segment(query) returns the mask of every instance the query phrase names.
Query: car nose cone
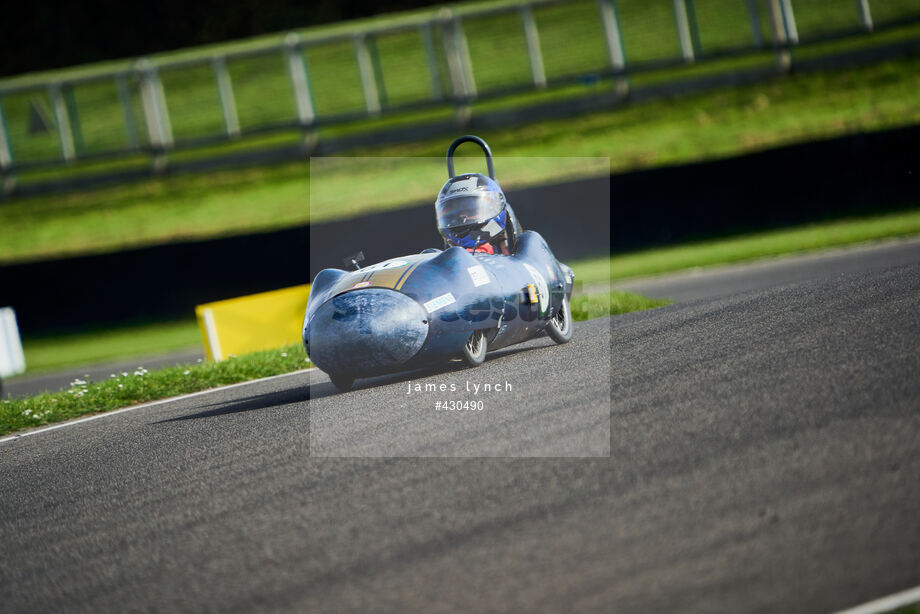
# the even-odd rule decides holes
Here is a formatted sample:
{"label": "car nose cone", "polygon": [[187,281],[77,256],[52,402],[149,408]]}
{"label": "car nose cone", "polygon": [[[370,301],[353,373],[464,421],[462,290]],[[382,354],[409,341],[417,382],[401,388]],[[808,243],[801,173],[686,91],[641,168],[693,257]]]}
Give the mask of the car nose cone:
{"label": "car nose cone", "polygon": [[405,363],[419,351],[425,342],[428,332],[428,314],[420,304],[406,295],[389,289],[369,288],[344,293],[329,300],[316,311],[309,323],[308,352],[311,360],[325,372],[361,374],[396,368]]}

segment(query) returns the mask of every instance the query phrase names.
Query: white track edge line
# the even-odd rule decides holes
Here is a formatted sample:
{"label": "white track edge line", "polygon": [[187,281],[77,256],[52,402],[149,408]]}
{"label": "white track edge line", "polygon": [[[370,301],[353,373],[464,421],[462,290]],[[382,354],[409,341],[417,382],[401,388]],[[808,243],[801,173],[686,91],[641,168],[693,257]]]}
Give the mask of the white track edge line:
{"label": "white track edge line", "polygon": [[920,585],[894,594],[871,601],[849,609],[839,611],[835,614],[878,614],[884,612],[888,612],[913,603],[920,602]]}
{"label": "white track edge line", "polygon": [[90,416],[66,421],[46,427],[23,433],[0,438],[0,444],[30,436],[114,415],[200,396],[235,388],[311,372],[317,370],[317,366],[310,368],[249,381],[245,381],[168,398],[148,402],[115,410],[100,413]]}

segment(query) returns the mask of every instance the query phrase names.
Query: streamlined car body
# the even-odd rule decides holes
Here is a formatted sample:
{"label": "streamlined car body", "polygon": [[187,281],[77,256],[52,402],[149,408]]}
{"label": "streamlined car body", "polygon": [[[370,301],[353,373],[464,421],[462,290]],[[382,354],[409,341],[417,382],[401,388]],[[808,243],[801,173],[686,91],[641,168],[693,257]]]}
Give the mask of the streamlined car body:
{"label": "streamlined car body", "polygon": [[[546,333],[559,344],[570,340],[573,327],[570,305],[574,276],[570,268],[556,260],[545,240],[536,231],[519,232],[507,254],[485,253],[456,246],[393,258],[358,270],[324,269],[313,279],[303,325],[303,343],[312,362],[326,373],[340,390],[349,390],[356,378],[413,369],[461,358],[474,367],[484,360],[486,352],[526,341]],[[478,137],[461,137],[451,147],[448,154],[449,177],[453,178],[452,152],[460,142],[475,140],[486,151],[490,174],[494,176],[490,151]]]}
{"label": "streamlined car body", "polygon": [[558,342],[568,341],[572,332],[570,301],[574,276],[570,268],[557,261],[540,235],[530,230],[519,237],[516,252],[509,256],[474,253],[455,247],[396,258],[354,271],[326,269],[318,274],[312,284],[303,329],[303,342],[312,362],[328,374],[339,389],[347,390],[356,378],[426,366],[459,357],[473,365],[481,363],[486,352],[528,340],[548,332]]}

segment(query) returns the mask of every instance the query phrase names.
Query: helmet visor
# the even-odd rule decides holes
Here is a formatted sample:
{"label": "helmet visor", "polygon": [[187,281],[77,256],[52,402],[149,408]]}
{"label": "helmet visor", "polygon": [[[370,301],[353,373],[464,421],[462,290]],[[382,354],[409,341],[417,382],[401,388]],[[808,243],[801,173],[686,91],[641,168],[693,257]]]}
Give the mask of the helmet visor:
{"label": "helmet visor", "polygon": [[494,192],[483,192],[473,195],[465,195],[439,199],[436,209],[438,228],[452,228],[484,223],[501,213],[504,203],[498,194]]}

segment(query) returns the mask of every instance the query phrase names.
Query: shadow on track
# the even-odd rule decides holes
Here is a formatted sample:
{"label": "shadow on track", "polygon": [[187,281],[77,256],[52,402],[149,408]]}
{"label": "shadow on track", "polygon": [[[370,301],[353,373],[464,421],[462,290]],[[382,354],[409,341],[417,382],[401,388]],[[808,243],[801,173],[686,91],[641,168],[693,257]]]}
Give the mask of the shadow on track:
{"label": "shadow on track", "polygon": [[[483,366],[473,368],[458,360],[407,371],[401,371],[396,373],[357,379],[352,390],[346,393],[341,392],[329,381],[310,383],[307,390],[307,399],[317,399],[338,394],[347,394],[351,392],[360,391],[444,374],[468,370],[474,373]],[[488,354],[483,365],[488,364],[493,361],[519,353],[555,347],[555,343],[543,336],[522,344],[500,349]],[[547,343],[533,344],[544,340]]]}
{"label": "shadow on track", "polygon": [[159,424],[179,421],[214,417],[249,411],[267,409],[306,401],[309,397],[308,389],[301,387],[292,389],[247,397],[231,402],[219,402],[199,406],[203,408],[213,407],[213,409],[159,421],[152,424]]}
{"label": "shadow on track", "polygon": [[[330,381],[321,381],[286,390],[247,397],[230,402],[218,402],[206,404],[199,407],[202,411],[152,423],[159,424],[216,417],[243,412],[268,409],[280,406],[299,403],[340,393]],[[354,389],[356,391],[389,385],[471,369],[459,360],[418,369],[380,376],[359,379]],[[553,343],[534,345],[530,344],[504,348],[488,355],[484,364],[519,353],[553,347]],[[537,340],[549,341],[544,336]]]}

